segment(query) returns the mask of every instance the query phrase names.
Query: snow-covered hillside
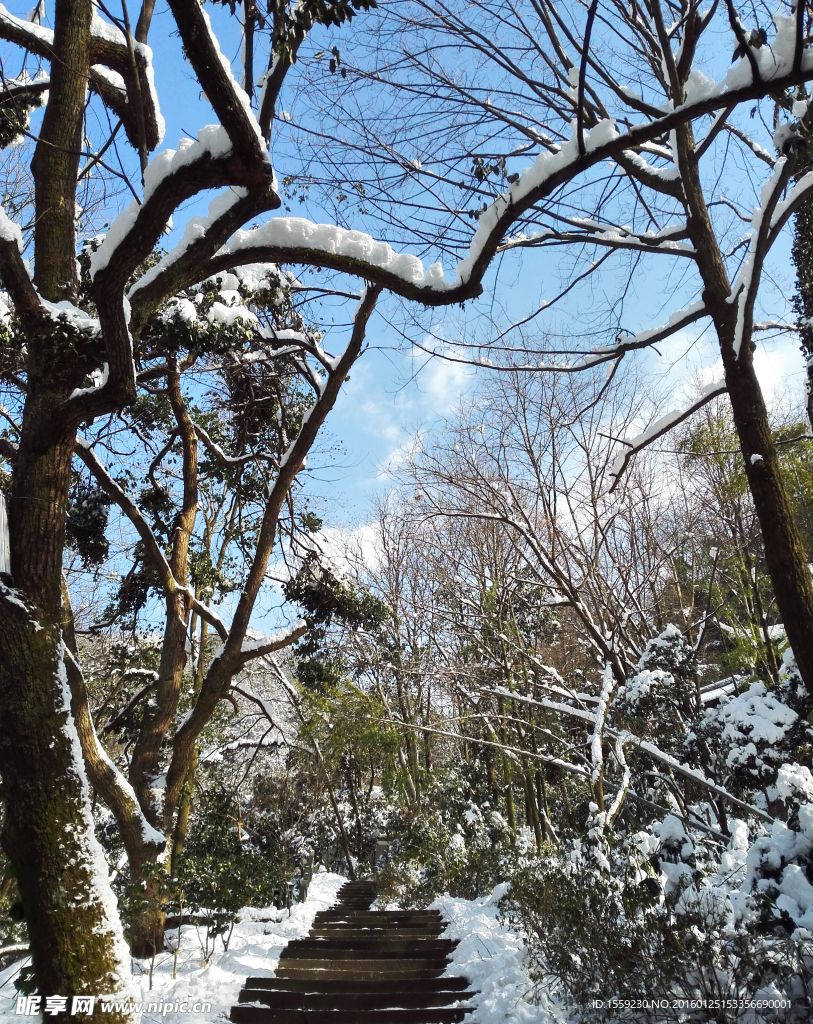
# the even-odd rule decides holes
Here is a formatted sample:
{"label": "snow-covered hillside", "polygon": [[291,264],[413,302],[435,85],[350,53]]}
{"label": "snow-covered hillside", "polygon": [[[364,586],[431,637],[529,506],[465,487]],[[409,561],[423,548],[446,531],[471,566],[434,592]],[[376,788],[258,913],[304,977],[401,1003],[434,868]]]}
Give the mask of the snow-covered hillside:
{"label": "snow-covered hillside", "polygon": [[[177,977],[173,979],[174,954],[170,951],[155,958],[150,989],[150,961],[134,961],[134,974],[141,983],[144,1024],[212,1024],[225,1019],[247,977],[272,977],[285,944],[308,933],[316,914],[331,905],[346,878],[323,870],[314,876],[306,901],[288,910],[244,908],[225,952],[220,938],[216,940],[217,950],[204,965],[203,936],[193,924],[183,926],[177,964]],[[521,935],[500,920],[498,903],[508,887],[500,885],[489,895],[472,901],[443,895],[433,905],[449,922],[444,936],[460,940],[446,974],[467,976],[478,993],[470,1024],[568,1024],[570,1018],[563,1007],[554,1000],[543,998],[537,1006],[532,1000],[532,982],[525,968],[525,946]],[[20,1021],[27,1018],[17,1013],[18,993],[13,984],[21,967],[29,961],[23,959],[0,973],[0,1021]],[[209,1003],[206,1010],[181,1012],[166,1007]],[[169,931],[170,941],[176,933]]]}

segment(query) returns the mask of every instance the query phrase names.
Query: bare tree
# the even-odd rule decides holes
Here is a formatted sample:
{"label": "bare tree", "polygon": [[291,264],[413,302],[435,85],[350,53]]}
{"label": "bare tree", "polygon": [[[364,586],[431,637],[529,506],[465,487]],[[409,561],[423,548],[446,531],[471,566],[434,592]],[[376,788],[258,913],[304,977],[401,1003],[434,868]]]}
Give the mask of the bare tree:
{"label": "bare tree", "polygon": [[[454,280],[418,284],[408,293],[429,302],[477,296],[499,254],[555,251],[560,259],[535,264],[549,294],[544,305],[528,303],[521,318],[497,334],[471,318],[456,339],[444,330],[444,352],[457,343],[460,359],[514,352],[531,369],[563,372],[618,360],[695,327],[709,326],[718,340],[724,374],[693,407],[727,390],[781,614],[808,688],[813,687],[813,597],[807,564],[778,462],[753,361],[760,290],[771,252],[813,182],[796,154],[808,129],[808,8],[803,4],[763,13],[773,23],[765,39],[734,4],[665,3],[655,0],[627,7],[619,3],[436,4],[419,2],[385,9],[375,29],[342,54],[351,87],[333,76],[311,73],[324,128],[312,143],[301,133],[311,164],[303,177],[317,187],[345,166],[352,209],[383,221],[394,237],[418,236],[427,250],[458,260]],[[625,327],[638,283],[668,266],[689,301],[672,309],[665,322],[637,332]],[[578,326],[587,344],[566,341],[541,348],[526,338],[527,325],[582,287]],[[688,407],[664,417],[655,432],[629,440],[631,455],[692,412]],[[737,183],[724,175],[733,152],[746,170]],[[339,136],[345,140],[345,161],[324,141]],[[590,287],[613,264],[612,286]],[[721,46],[735,52],[733,65],[720,58]],[[397,186],[402,204],[394,208],[387,198]],[[301,118],[317,114],[303,99]],[[418,225],[403,213],[419,209]],[[372,91],[387,98],[367,103]],[[497,288],[494,302],[507,301]],[[350,199],[341,208],[350,217]]]}
{"label": "bare tree", "polygon": [[[211,666],[194,712],[180,729],[166,783],[170,804],[178,798],[198,736],[244,655],[243,643],[287,490],[363,344],[364,331],[382,289],[429,306],[446,306],[478,296],[499,252],[551,244],[598,246],[676,259],[694,270],[701,298],[658,328],[584,354],[582,364],[610,362],[706,318],[717,332],[730,399],[780,610],[807,686],[813,688],[813,588],[779,468],[753,363],[754,311],[766,256],[813,182],[807,174],[790,190],[793,169],[785,155],[773,161],[742,268],[724,254],[702,168],[726,139],[744,135],[734,116],[744,107],[778,95],[786,105],[813,75],[804,4],[788,17],[777,16],[769,43],[750,42],[733,6],[702,12],[693,1],[676,10],[672,28],[658,0],[645,7],[575,7],[565,16],[551,3],[530,5],[531,29],[512,8],[418,6],[403,25],[385,12],[401,43],[417,29],[451,35],[454,65],[461,53],[486,61],[512,84],[500,96],[532,96],[529,118],[492,96],[490,71],[475,90],[418,51],[408,73],[420,76],[422,96],[457,117],[461,102],[474,111],[476,132],[490,137],[495,127],[522,141],[500,156],[534,163],[497,193],[487,185],[486,163],[464,128],[449,132],[447,120],[433,141],[465,144],[441,172],[421,169],[384,138],[388,167],[394,155],[402,180],[451,184],[447,203],[416,204],[389,188],[388,221],[415,238],[468,249],[448,282],[441,269],[359,231],[277,216],[246,232],[241,227],[282,206],[268,146],[285,79],[314,23],[348,21],[348,3],[280,5],[272,11],[273,44],[257,117],[232,75],[198,0],[170,0],[169,7],[192,69],[220,124],[202,129],[196,142],[148,161],[162,134],[146,39],[155,5],[146,0],[133,37],[125,10],[119,27],[100,16],[91,0],[56,0],[53,30],[0,10],[0,37],[50,66],[48,96],[31,165],[34,190],[33,279],[23,259],[22,232],[5,215],[0,223],[0,272],[23,340],[3,362],[3,377],[26,392],[14,453],[9,512],[13,588],[4,582],[0,604],[0,764],[9,813],[2,839],[18,878],[29,925],[39,990],[45,995],[127,989],[127,960],[88,815],[84,776],[64,684],[61,576],[65,513],[77,428],[136,399],[134,345],[156,307],[198,281],[248,262],[303,263],[336,270],[370,282],[355,316],[352,336],[280,469],[259,533],[256,558],[222,652]],[[122,124],[143,171],[143,192],[115,221],[91,262],[93,311],[77,308],[76,200],[82,157],[100,164],[107,138],[85,151],[87,88]],[[205,188],[224,192],[179,244],[133,285],[132,273],[153,251],[171,215]],[[716,87],[697,75],[697,47],[730,16],[730,37],[744,54]],[[481,203],[473,237],[455,196],[461,154],[475,158]],[[607,160],[613,181],[634,208],[633,226],[603,215]],[[176,612],[194,601],[176,557],[179,580],[167,561],[167,585]],[[612,40],[615,67],[630,67],[629,81],[618,81],[591,41]],[[394,78],[384,65],[363,78],[382,101]],[[502,42],[508,29],[527,41],[515,55]],[[760,148],[746,136],[742,151],[762,161]],[[693,135],[708,115],[713,121],[701,143]],[[328,159],[342,164],[342,145],[335,139]],[[593,196],[587,212],[579,196]]]}
{"label": "bare tree", "polygon": [[655,600],[670,576],[668,541],[655,526],[670,497],[648,476],[630,475],[616,491],[609,490],[614,433],[639,412],[630,397],[636,382],[608,387],[600,373],[556,379],[519,372],[505,372],[491,382],[450,427],[446,437],[419,445],[410,463],[411,483],[420,496],[415,515],[477,520],[497,524],[512,540],[517,566],[524,565],[528,586],[538,588],[549,607],[568,609],[580,640],[599,665],[610,664],[619,685],[627,678],[655,627]]}

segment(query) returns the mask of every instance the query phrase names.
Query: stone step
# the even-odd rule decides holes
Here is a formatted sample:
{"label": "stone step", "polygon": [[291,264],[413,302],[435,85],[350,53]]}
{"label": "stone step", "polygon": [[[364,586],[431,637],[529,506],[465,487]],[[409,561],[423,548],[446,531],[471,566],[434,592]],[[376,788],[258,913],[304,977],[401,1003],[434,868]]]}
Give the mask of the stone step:
{"label": "stone step", "polygon": [[473,996],[466,979],[443,977],[457,942],[440,937],[445,924],[439,911],[374,911],[369,908],[377,896],[375,882],[359,881],[344,884],[333,907],[316,915],[309,936],[291,941],[283,951],[274,979],[248,978],[229,1017],[233,1024],[461,1024],[472,1009],[464,1004]]}
{"label": "stone step", "polygon": [[[446,962],[433,967],[409,961],[385,966],[379,961],[345,962],[348,968],[344,969],[338,962],[328,962],[331,966],[307,967],[307,961],[299,961],[296,966],[290,966],[280,963],[276,973],[277,978],[282,979],[303,980],[320,987],[323,981],[345,981],[348,985],[358,982],[375,983],[401,979],[420,980],[438,979],[442,976],[446,968]],[[316,964],[325,965],[325,961],[320,961]]]}
{"label": "stone step", "polygon": [[460,1024],[472,1009],[461,1007],[449,1007],[429,1009],[408,1009],[396,1008],[364,1011],[348,1010],[286,1010],[244,1005],[238,1005],[231,1008],[230,1019],[234,1024]]}
{"label": "stone step", "polygon": [[396,993],[378,992],[352,993],[319,993],[275,991],[246,988],[239,993],[239,1003],[260,1003],[274,1009],[323,1010],[334,1010],[338,1008],[345,1010],[374,1010],[392,1007],[412,1009],[448,1006],[468,999],[475,993],[468,991],[447,992],[401,991]]}
{"label": "stone step", "polygon": [[413,920],[402,918],[379,918],[368,916],[343,915],[336,918],[320,918],[317,914],[313,923],[314,927],[336,928],[351,927],[357,928],[364,927],[399,930],[418,931],[425,929],[442,929],[445,923],[439,918],[430,918]]}
{"label": "stone step", "polygon": [[326,923],[350,921],[356,924],[367,923],[378,925],[388,925],[407,924],[414,925],[441,924],[443,920],[439,910],[358,910],[354,913],[347,913],[342,910],[319,910],[314,919],[314,923]]}
{"label": "stone step", "polygon": [[313,927],[329,929],[360,928],[367,928],[381,930],[404,931],[411,934],[423,931],[430,931],[443,930],[444,922],[439,919],[429,919],[412,921],[401,919],[377,920],[373,918],[358,918],[348,915],[344,917],[326,920],[315,917],[313,923]]}
{"label": "stone step", "polygon": [[383,971],[397,970],[399,964],[431,968],[448,963],[449,958],[446,950],[424,953],[415,950],[407,953],[385,952],[379,955],[373,950],[351,951],[333,950],[329,952],[308,949],[291,951],[288,947],[284,952],[279,963],[280,968],[296,967],[301,968],[312,964],[312,969],[318,969],[329,963],[339,970],[353,970],[354,964],[363,965],[358,968],[364,970],[373,969],[373,966]]}
{"label": "stone step", "polygon": [[335,957],[343,959],[351,958],[357,954],[372,951],[380,958],[401,957],[405,955],[422,957],[438,955],[445,956],[454,949],[456,944],[452,940],[434,938],[399,940],[370,938],[349,940],[341,938],[304,938],[291,941],[285,948],[282,957]]}
{"label": "stone step", "polygon": [[353,942],[357,940],[378,939],[409,941],[421,941],[438,939],[442,933],[442,929],[431,930],[395,930],[384,928],[321,927],[311,929],[309,936],[313,938],[324,939],[340,939],[345,942]]}
{"label": "stone step", "polygon": [[468,979],[461,977],[443,977],[415,980],[406,978],[386,979],[378,979],[372,982],[345,977],[340,980],[332,980],[318,979],[318,984],[310,979],[306,980],[250,977],[246,981],[246,989],[286,992],[335,993],[389,993],[394,995],[402,993],[422,992],[431,993],[464,991],[468,985]]}
{"label": "stone step", "polygon": [[338,964],[351,964],[369,961],[379,965],[384,969],[405,959],[414,962],[419,961],[428,967],[445,962],[451,949],[382,949],[344,949],[340,948],[328,949],[317,946],[289,946],[283,954],[280,964],[284,967],[290,967],[295,962],[299,965],[300,961],[334,961]]}

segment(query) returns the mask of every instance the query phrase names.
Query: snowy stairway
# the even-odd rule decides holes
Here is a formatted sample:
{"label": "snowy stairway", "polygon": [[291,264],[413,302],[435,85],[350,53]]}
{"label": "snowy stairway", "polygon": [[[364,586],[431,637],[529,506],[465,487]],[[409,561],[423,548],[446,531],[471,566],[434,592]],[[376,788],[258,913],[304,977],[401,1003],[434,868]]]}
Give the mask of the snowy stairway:
{"label": "snowy stairway", "polygon": [[438,911],[370,911],[376,892],[374,882],[347,882],[340,891],[334,908],[317,914],[308,938],[291,941],[282,953],[275,979],[248,978],[229,1017],[234,1024],[433,1024],[458,1024],[470,1011],[467,978],[442,976],[456,943],[442,938],[443,922]]}

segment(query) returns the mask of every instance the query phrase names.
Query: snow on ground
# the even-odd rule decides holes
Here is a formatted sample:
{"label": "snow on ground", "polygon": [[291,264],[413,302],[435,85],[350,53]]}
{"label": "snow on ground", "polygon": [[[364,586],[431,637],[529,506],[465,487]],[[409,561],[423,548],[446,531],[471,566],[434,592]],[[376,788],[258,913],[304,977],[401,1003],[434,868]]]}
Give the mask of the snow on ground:
{"label": "snow on ground", "polygon": [[474,1024],[570,1024],[573,1018],[564,1005],[547,993],[540,991],[535,992],[526,964],[526,946],[521,934],[500,920],[499,901],[508,891],[508,885],[504,883],[497,886],[489,896],[471,900],[459,899],[444,895],[431,904],[432,909],[438,909],[449,923],[443,937],[460,940],[446,974],[450,976],[464,975],[470,979],[470,988],[480,993],[472,999],[476,1011],[465,1020]]}
{"label": "snow on ground", "polygon": [[[322,871],[314,876],[309,888],[307,900],[287,910],[247,908],[242,911],[225,953],[221,938],[215,939],[216,951],[202,967],[204,931],[201,927],[200,942],[195,925],[185,925],[181,930],[181,944],[178,957],[177,978],[173,980],[173,953],[165,953],[156,958],[153,973],[152,991],[149,987],[149,961],[133,961],[135,981],[141,984],[143,1005],[142,1024],[212,1024],[228,1018],[228,1014],[248,976],[270,977],[274,973],[282,950],[290,940],[307,935],[316,913],[332,905],[339,889],[346,881],[344,877]],[[18,962],[0,973],[0,1021],[38,1021],[39,1017],[17,1016],[17,994],[13,982],[20,968],[28,960]],[[207,1012],[148,1012],[148,1003],[173,1004],[184,1002],[193,1003],[209,1002],[211,1006]],[[168,934],[170,942],[174,942],[177,931],[171,930]]]}

